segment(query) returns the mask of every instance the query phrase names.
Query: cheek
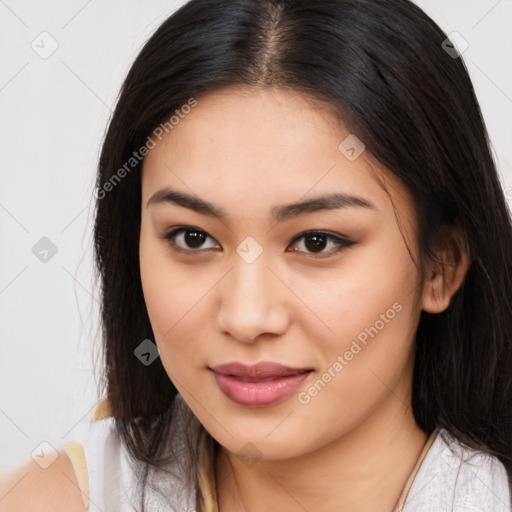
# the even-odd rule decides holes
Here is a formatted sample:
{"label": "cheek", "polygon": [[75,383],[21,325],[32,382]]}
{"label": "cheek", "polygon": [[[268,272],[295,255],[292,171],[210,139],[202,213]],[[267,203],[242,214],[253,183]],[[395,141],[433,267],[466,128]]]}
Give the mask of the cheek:
{"label": "cheek", "polygon": [[160,350],[165,347],[163,346],[167,339],[171,339],[174,331],[180,320],[186,316],[188,300],[186,294],[187,288],[184,283],[184,278],[182,273],[176,271],[170,260],[165,244],[162,240],[157,239],[146,230],[142,229],[139,249],[140,259],[140,273],[145,302],[155,338]]}
{"label": "cheek", "polygon": [[139,252],[140,256],[140,267],[141,281],[146,305],[154,333],[157,338],[161,337],[166,331],[172,327],[174,315],[178,314],[177,307],[179,304],[174,296],[176,288],[173,286],[168,286],[169,280],[169,264],[166,265],[165,251],[162,247],[161,241],[151,239],[150,235],[142,229]]}
{"label": "cheek", "polygon": [[311,337],[321,343],[322,359],[324,366],[321,370],[317,391],[310,389],[319,411],[332,411],[332,403],[342,403],[344,409],[360,413],[394,386],[409,363],[415,331],[419,318],[416,289],[417,272],[406,248],[402,251],[391,248],[382,243],[382,251],[376,243],[371,250],[358,252],[357,259],[347,264],[347,271],[334,271],[329,280],[316,297],[316,307],[332,332],[319,338],[318,333],[311,333]]}
{"label": "cheek", "polygon": [[411,352],[413,345],[413,330],[418,320],[409,297],[405,295],[400,296],[398,291],[390,299],[380,296],[373,297],[371,301],[360,299],[342,302],[337,311],[339,315],[337,322],[330,323],[337,335],[330,337],[316,338],[317,343],[324,344],[320,347],[323,365],[318,370],[316,377],[297,397],[298,417],[307,419],[304,426],[304,445],[316,446],[318,432],[323,432],[326,439],[334,439],[342,432],[348,432],[362,422],[388,400],[401,406],[400,402],[407,403],[407,381],[402,379],[409,373]]}
{"label": "cheek", "polygon": [[[343,260],[343,265],[331,271],[328,279],[324,279],[320,292],[310,295],[312,307],[331,330],[331,339],[336,343],[330,343],[331,349],[338,353],[349,349],[353,340],[358,338],[364,344],[365,340],[371,338],[371,334],[384,338],[388,335],[395,338],[402,332],[408,332],[411,323],[415,323],[417,317],[414,313],[416,296],[417,271],[401,238],[397,247],[383,237],[381,241],[375,241],[364,250],[355,251]],[[306,289],[313,289],[310,281],[301,283],[302,293],[306,294]],[[404,334],[402,338],[410,338]]]}
{"label": "cheek", "polygon": [[193,305],[198,291],[199,276],[194,276],[193,271],[185,265],[180,265],[173,261],[167,242],[156,237],[149,227],[142,226],[139,249],[141,281],[146,305],[155,336],[161,340],[165,337],[170,336],[174,329],[174,325],[184,318]]}
{"label": "cheek", "polygon": [[163,365],[170,377],[175,376],[179,379],[201,363],[202,350],[198,347],[199,333],[206,314],[204,310],[208,302],[206,296],[212,285],[206,275],[202,278],[194,267],[173,262],[164,242],[153,238],[142,230],[139,252],[141,280],[147,311]]}

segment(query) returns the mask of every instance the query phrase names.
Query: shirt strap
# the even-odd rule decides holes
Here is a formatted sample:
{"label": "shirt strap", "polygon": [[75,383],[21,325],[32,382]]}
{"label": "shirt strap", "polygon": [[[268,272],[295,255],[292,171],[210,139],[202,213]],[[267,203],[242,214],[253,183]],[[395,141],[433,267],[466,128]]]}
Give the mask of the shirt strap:
{"label": "shirt strap", "polygon": [[83,445],[75,441],[68,441],[65,445],[65,449],[72,463],[82,496],[83,502],[86,510],[89,508],[90,500],[88,474],[87,465]]}
{"label": "shirt strap", "polygon": [[108,402],[108,398],[104,397],[99,403],[96,407],[93,417],[93,421],[97,421],[105,418],[110,416],[110,414]]}
{"label": "shirt strap", "polygon": [[201,428],[201,437],[199,447],[199,454],[197,468],[197,473],[200,497],[201,501],[201,510],[204,512],[218,512],[218,501],[216,490],[215,463],[215,448],[213,439],[209,433],[203,428]]}
{"label": "shirt strap", "polygon": [[427,440],[417,461],[410,475],[407,480],[400,496],[396,505],[392,512],[402,512],[410,490],[421,465],[434,441],[438,433],[436,428],[431,434]]}
{"label": "shirt strap", "polygon": [[[84,447],[82,444],[76,441],[68,441],[65,445],[66,452],[72,463],[75,474],[78,482],[85,508],[87,510],[90,504],[90,494],[88,473]],[[91,423],[108,417],[109,415],[108,398],[104,397],[95,408]]]}

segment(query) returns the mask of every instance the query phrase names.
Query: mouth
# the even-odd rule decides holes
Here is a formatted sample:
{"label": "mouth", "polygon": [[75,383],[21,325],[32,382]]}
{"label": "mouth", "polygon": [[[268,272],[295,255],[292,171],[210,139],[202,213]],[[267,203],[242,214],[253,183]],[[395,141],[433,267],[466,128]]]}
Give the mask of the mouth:
{"label": "mouth", "polygon": [[266,362],[251,366],[238,363],[230,363],[209,368],[213,373],[217,385],[226,397],[236,404],[249,408],[275,405],[291,395],[314,371],[309,368],[294,368],[276,363]]}
{"label": "mouth", "polygon": [[246,379],[250,379],[260,381],[266,379],[272,379],[305,373],[313,369],[305,367],[291,367],[276,362],[268,361],[264,361],[253,365],[248,365],[238,362],[231,362],[214,366],[209,369],[222,375],[227,375]]}

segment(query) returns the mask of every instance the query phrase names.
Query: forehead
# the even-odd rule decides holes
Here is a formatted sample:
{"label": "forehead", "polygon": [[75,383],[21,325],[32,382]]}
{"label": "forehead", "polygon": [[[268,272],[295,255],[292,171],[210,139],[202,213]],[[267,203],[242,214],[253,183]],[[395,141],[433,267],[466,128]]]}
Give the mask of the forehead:
{"label": "forehead", "polygon": [[364,150],[356,159],[347,157],[343,143],[353,137],[335,114],[329,105],[295,91],[279,89],[244,88],[215,91],[197,98],[197,105],[179,118],[178,122],[162,138],[143,160],[142,179],[144,204],[159,188],[167,186],[205,198],[222,197],[224,203],[258,207],[269,203],[279,204],[309,195],[338,192],[371,198],[383,208],[389,199],[376,180],[376,172],[388,185],[400,192],[400,186],[391,174],[382,169]]}
{"label": "forehead", "polygon": [[[159,153],[185,143],[191,151],[190,156],[203,156],[206,152],[213,157],[241,152],[257,154],[260,161],[266,161],[266,156],[286,155],[290,158],[298,151],[300,146],[311,152],[312,146],[333,144],[336,151],[340,137],[350,134],[336,119],[330,106],[310,97],[288,89],[279,89],[247,88],[237,89],[231,88],[207,93],[197,99],[197,105],[186,114],[174,118],[175,123],[159,142]],[[155,150],[145,160],[152,160]],[[266,153],[257,152],[261,148],[266,148]]]}

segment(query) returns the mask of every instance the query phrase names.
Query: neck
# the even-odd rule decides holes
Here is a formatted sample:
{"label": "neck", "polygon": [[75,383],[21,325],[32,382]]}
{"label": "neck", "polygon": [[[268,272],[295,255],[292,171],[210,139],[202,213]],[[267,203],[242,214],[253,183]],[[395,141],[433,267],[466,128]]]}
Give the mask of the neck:
{"label": "neck", "polygon": [[220,446],[215,463],[216,481],[219,512],[266,512],[270,510],[279,510],[283,512],[302,512],[307,509],[319,512],[361,512],[371,510],[375,512],[389,512],[395,506],[429,436],[419,428],[413,417],[411,408],[392,395],[389,400],[369,418],[345,434],[317,450],[286,460],[261,460],[249,468],[235,455]]}

